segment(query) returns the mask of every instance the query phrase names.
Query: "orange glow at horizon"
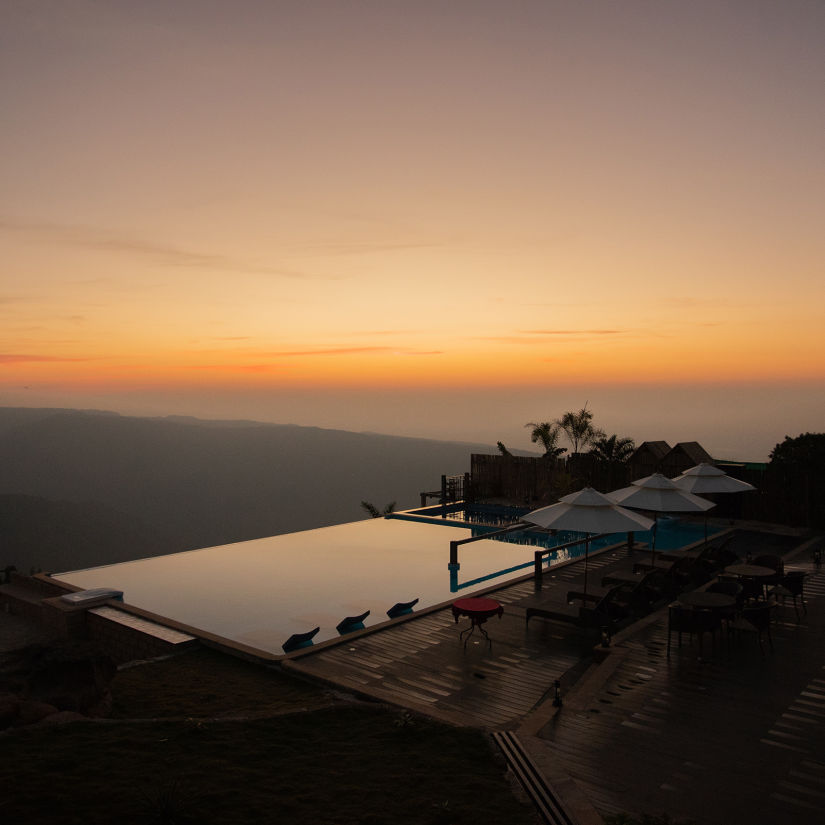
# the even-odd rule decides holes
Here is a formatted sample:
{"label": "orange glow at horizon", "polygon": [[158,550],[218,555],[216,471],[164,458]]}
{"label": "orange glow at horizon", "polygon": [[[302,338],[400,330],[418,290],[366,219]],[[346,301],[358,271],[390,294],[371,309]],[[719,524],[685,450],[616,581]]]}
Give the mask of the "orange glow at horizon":
{"label": "orange glow at horizon", "polygon": [[249,349],[180,350],[162,347],[142,353],[132,352],[81,355],[82,349],[55,347],[51,355],[6,354],[0,358],[0,387],[24,384],[75,386],[205,386],[230,388],[237,385],[280,387],[482,387],[490,385],[530,386],[540,382],[593,384],[638,383],[745,382],[825,380],[825,358],[814,342],[799,349],[799,336],[787,336],[794,346],[782,347],[780,341],[760,335],[751,341],[717,332],[703,338],[701,333],[685,337],[625,339],[609,335],[610,342],[576,340],[539,345],[535,343],[453,342],[449,348],[422,351],[419,341],[415,347],[372,346],[285,350]]}

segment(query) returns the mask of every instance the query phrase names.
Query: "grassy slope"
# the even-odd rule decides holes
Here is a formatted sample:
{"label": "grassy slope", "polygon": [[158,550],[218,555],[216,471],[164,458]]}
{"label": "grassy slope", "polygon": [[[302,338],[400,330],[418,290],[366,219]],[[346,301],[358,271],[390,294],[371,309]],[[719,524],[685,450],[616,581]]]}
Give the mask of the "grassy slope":
{"label": "grassy slope", "polygon": [[[317,687],[203,650],[179,658],[120,672],[113,685],[117,722],[86,722],[13,730],[3,737],[0,765],[0,808],[4,821],[35,823],[184,822],[213,823],[279,822],[284,823],[471,823],[483,818],[516,825],[536,822],[533,811],[514,799],[501,762],[486,737],[474,730],[452,728],[372,705],[343,703]],[[215,717],[256,713],[281,714],[241,721]],[[179,717],[175,720],[131,721],[127,718]]]}

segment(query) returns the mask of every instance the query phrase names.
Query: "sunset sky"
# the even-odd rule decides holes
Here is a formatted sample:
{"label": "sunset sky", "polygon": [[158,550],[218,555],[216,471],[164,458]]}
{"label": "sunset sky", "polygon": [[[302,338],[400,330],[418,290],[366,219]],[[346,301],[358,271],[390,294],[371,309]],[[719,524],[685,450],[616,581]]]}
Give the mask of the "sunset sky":
{"label": "sunset sky", "polygon": [[0,405],[95,407],[141,414],[185,413],[208,418],[245,418],[435,437],[477,439],[530,447],[525,421],[554,417],[589,400],[601,427],[640,439],[699,440],[718,457],[762,458],[784,435],[825,428],[825,4],[814,0],[643,1],[329,0],[5,0],[0,6],[0,245]]}

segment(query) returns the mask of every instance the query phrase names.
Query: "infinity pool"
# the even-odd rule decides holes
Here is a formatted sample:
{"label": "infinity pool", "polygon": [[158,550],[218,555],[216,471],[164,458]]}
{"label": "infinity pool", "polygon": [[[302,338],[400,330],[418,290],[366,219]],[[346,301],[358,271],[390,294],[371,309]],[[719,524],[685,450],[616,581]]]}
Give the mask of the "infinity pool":
{"label": "infinity pool", "polygon": [[[337,637],[336,625],[345,617],[371,611],[365,625],[383,622],[391,605],[419,598],[417,609],[447,601],[459,591],[468,592],[530,572],[535,546],[483,538],[459,548],[459,571],[448,570],[449,542],[478,535],[478,529],[395,518],[369,520],[53,575],[55,578],[82,588],[110,587],[124,591],[125,602],[221,637],[280,655],[283,643],[290,635],[320,627],[316,642]],[[701,525],[687,525],[676,547],[702,538]],[[556,539],[569,541],[575,535],[563,535]],[[664,549],[661,530],[657,546]],[[646,541],[640,532],[637,541]],[[622,534],[612,541],[625,540]]]}

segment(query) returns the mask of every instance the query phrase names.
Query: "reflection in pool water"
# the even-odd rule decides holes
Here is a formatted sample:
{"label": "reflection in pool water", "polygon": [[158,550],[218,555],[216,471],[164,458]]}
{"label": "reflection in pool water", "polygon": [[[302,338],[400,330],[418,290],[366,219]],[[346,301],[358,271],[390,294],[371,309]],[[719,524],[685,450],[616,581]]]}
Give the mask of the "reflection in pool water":
{"label": "reflection in pool water", "polygon": [[[461,548],[459,574],[448,570],[449,542],[472,537],[474,529],[393,518],[375,519],[59,574],[54,577],[83,588],[112,587],[123,591],[125,602],[199,629],[279,655],[282,643],[292,634],[321,626],[315,642],[337,637],[336,627],[343,618],[370,611],[365,626],[387,620],[386,612],[393,604],[419,598],[417,609],[446,601],[467,583],[482,587],[527,573],[533,561],[533,547],[483,538]],[[681,545],[702,538],[702,525],[693,526],[695,535],[681,538]],[[661,531],[656,545],[663,548]]]}

